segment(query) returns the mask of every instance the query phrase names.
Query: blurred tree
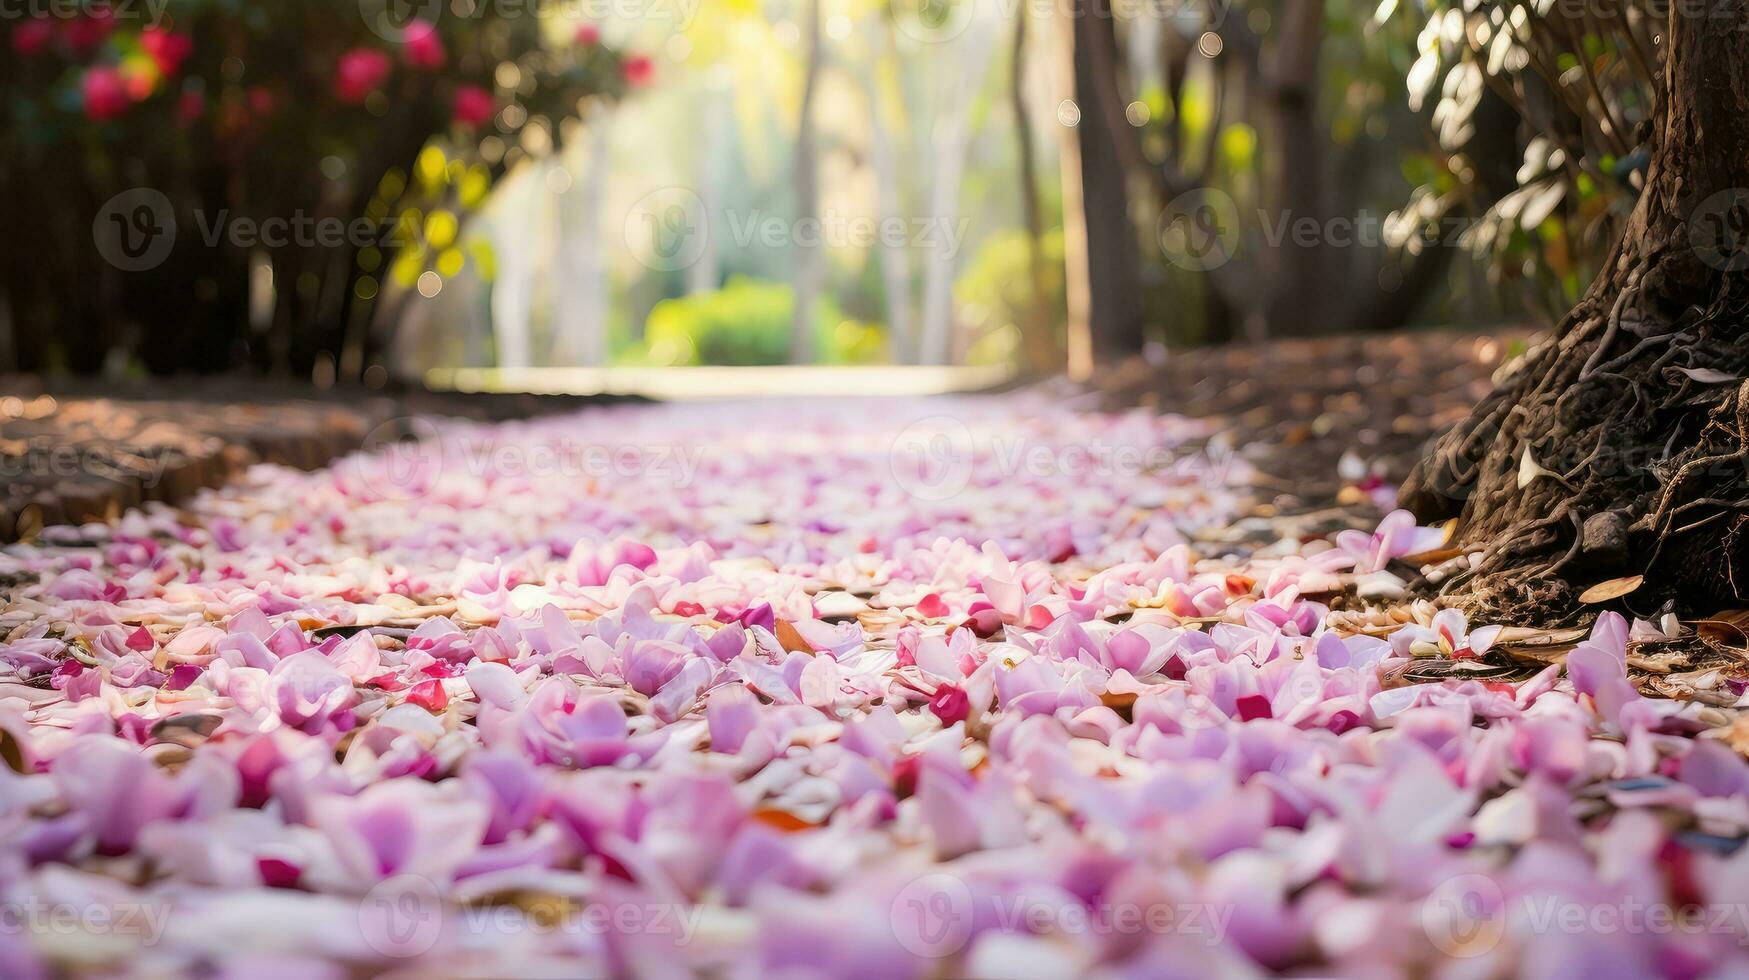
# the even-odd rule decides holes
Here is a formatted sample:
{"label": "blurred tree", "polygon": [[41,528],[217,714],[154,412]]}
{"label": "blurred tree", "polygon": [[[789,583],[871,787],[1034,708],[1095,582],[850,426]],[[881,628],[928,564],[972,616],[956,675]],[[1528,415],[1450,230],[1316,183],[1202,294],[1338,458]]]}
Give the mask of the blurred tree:
{"label": "blurred tree", "polygon": [[[1090,249],[1113,248],[1138,236],[1094,233],[1095,213],[1117,214],[1105,199],[1121,192],[1122,180],[1101,158],[1113,156],[1152,193],[1150,231],[1169,266],[1150,281],[1166,283],[1185,339],[1205,341],[1399,327],[1411,317],[1440,281],[1451,251],[1384,235],[1382,208],[1401,194],[1394,164],[1408,146],[1407,113],[1388,92],[1403,76],[1390,45],[1360,36],[1366,17],[1352,0],[1184,3],[1168,17],[1128,22],[1095,5],[1076,24],[1078,97]],[[1126,311],[1093,331],[1106,360],[1141,350],[1141,318]],[[1110,308],[1139,292],[1126,286],[1121,264],[1105,286],[1094,285],[1093,309]],[[1138,62],[1127,40],[1158,39],[1147,63]],[[1110,262],[1088,257],[1096,280]]]}
{"label": "blurred tree", "polygon": [[825,244],[819,240],[809,241],[798,231],[811,225],[817,230],[822,220],[819,211],[817,130],[814,109],[825,50],[821,21],[820,0],[804,0],[803,41],[806,50],[801,99],[795,141],[792,179],[796,197],[795,220],[798,233],[791,236],[794,255],[794,319],[792,327],[791,363],[810,364],[814,359],[814,312],[822,284]]}
{"label": "blurred tree", "polygon": [[1101,104],[1114,82],[1115,20],[1109,0],[1088,0],[1083,13],[1072,16],[1074,86],[1081,201],[1085,224],[1090,329],[1093,355],[1099,361],[1119,359],[1142,349],[1144,321],[1139,278],[1138,234],[1132,222],[1126,172],[1119,148],[1129,146],[1129,123],[1102,110]]}
{"label": "blurred tree", "polygon": [[1018,179],[1027,254],[1028,301],[1021,320],[1021,361],[1025,370],[1034,375],[1047,376],[1064,368],[1064,352],[1057,334],[1056,320],[1042,287],[1049,277],[1043,242],[1045,233],[1034,138],[1026,91],[1029,6],[1021,3],[1016,9],[1011,43],[1009,87],[1019,168]]}

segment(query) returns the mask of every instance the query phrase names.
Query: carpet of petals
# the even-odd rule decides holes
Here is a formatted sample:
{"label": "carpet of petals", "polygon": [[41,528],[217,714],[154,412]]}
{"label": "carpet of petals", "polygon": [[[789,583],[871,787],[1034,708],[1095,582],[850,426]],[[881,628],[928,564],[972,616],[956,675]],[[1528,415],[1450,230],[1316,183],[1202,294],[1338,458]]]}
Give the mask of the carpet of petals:
{"label": "carpet of petals", "polygon": [[1430,609],[1398,629],[1348,632],[1326,604],[1355,581],[1440,544],[1440,534],[1393,513],[1374,531],[1252,545],[1219,533],[1248,512],[1247,463],[1209,442],[1210,424],[1170,416],[1084,413],[1024,395],[985,399],[627,406],[500,426],[418,423],[426,437],[310,473],[268,466],[183,508],[132,512],[115,525],[56,528],[0,557],[0,974],[454,975],[1200,977],[1293,971],[1352,976],[1704,976],[1749,969],[1749,766],[1677,702],[1641,697],[1625,675],[1630,632],[1657,629],[1607,613],[1562,663],[1525,682],[1390,683],[1405,657],[1479,655],[1497,632]]}

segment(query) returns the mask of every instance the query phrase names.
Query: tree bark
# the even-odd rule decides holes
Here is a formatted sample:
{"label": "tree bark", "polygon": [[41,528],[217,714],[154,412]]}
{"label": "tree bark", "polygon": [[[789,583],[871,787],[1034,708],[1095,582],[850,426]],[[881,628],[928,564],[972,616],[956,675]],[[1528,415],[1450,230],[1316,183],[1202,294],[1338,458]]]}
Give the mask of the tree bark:
{"label": "tree bark", "polygon": [[[878,40],[862,73],[862,79],[869,103],[869,157],[876,184],[876,208],[882,225],[903,219],[903,209],[892,129],[883,110],[881,78],[883,59],[895,57],[889,26],[871,19],[864,31]],[[912,266],[908,246],[881,235],[880,259],[885,308],[893,360],[898,363],[918,363],[919,342],[914,325],[912,293]]]}
{"label": "tree bark", "polygon": [[920,322],[920,362],[927,364],[952,364],[960,359],[965,341],[955,328],[953,284],[958,258],[957,252],[961,189],[974,135],[973,107],[985,73],[990,47],[981,31],[971,31],[959,41],[958,48],[943,69],[934,101],[937,108],[930,121],[930,148],[933,161],[927,218],[933,225],[930,246],[923,253],[921,317]]}
{"label": "tree bark", "polygon": [[1036,376],[1047,376],[1062,367],[1062,354],[1055,334],[1045,291],[1046,267],[1042,249],[1044,230],[1032,126],[1025,92],[1028,7],[1022,4],[1017,6],[1012,42],[1009,85],[1019,166],[1019,190],[1022,206],[1030,281],[1029,299],[1022,326],[1022,351],[1027,370]]}
{"label": "tree bark", "polygon": [[1086,224],[1090,327],[1095,362],[1115,362],[1141,352],[1145,337],[1136,233],[1130,217],[1125,165],[1117,150],[1117,139],[1129,136],[1113,132],[1106,114],[1100,110],[1097,50],[1115,50],[1114,16],[1108,0],[1089,0],[1084,15],[1073,18],[1075,92],[1081,115],[1076,128],[1080,161],[1082,206]]}
{"label": "tree bark", "polygon": [[1483,549],[1477,566],[1447,583],[1467,606],[1548,619],[1570,609],[1573,588],[1607,578],[1645,573],[1645,585],[1625,599],[1630,609],[1650,613],[1667,597],[1696,608],[1749,596],[1749,480],[1749,321],[1749,189],[1749,5],[1735,0],[1727,8],[1672,5],[1654,133],[1656,143],[1645,186],[1617,246],[1585,296],[1539,347],[1416,467],[1403,489],[1400,501],[1424,519],[1459,518],[1460,542]]}
{"label": "tree bark", "polygon": [[[823,54],[823,41],[820,18],[820,0],[808,0],[805,21],[806,62],[798,127],[794,153],[794,185],[796,197],[796,228],[819,224],[817,137],[814,119],[814,105]],[[793,242],[795,257],[793,282],[794,296],[790,358],[792,364],[805,364],[814,362],[815,305],[823,274],[824,244],[817,240],[810,243]]]}
{"label": "tree bark", "polygon": [[1327,294],[1334,279],[1331,246],[1323,233],[1304,238],[1294,233],[1294,227],[1308,219],[1322,230],[1332,215],[1330,183],[1323,168],[1328,134],[1318,118],[1318,93],[1325,22],[1324,0],[1289,0],[1282,7],[1280,36],[1270,49],[1271,63],[1261,78],[1267,124],[1275,139],[1267,170],[1271,186],[1266,198],[1289,232],[1280,244],[1265,250],[1264,259],[1276,268],[1268,278],[1273,288],[1266,314],[1271,336],[1317,335],[1355,326],[1332,322]]}

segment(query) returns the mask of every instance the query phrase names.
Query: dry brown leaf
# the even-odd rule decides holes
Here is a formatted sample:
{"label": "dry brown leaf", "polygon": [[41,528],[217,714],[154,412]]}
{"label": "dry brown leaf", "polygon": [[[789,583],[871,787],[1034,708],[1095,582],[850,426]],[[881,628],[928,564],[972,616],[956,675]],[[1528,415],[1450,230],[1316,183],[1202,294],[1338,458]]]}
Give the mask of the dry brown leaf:
{"label": "dry brown leaf", "polygon": [[782,832],[791,833],[813,829],[819,825],[803,819],[785,810],[767,807],[755,810],[750,814],[750,818]]}
{"label": "dry brown leaf", "polygon": [[1724,610],[1704,619],[1690,622],[1700,636],[1713,642],[1735,647],[1749,646],[1749,610]]}
{"label": "dry brown leaf", "polygon": [[815,650],[800,634],[789,621],[778,620],[776,624],[776,636],[785,651],[814,654]]}
{"label": "dry brown leaf", "polygon": [[22,747],[8,729],[0,729],[0,760],[15,773],[24,774],[27,770],[24,760]]}
{"label": "dry brown leaf", "polygon": [[1642,585],[1644,578],[1642,574],[1612,579],[1597,583],[1586,589],[1579,598],[1582,603],[1591,604],[1606,602],[1632,593]]}
{"label": "dry brown leaf", "polygon": [[1107,691],[1100,696],[1102,704],[1116,712],[1127,720],[1131,717],[1131,713],[1138,697],[1136,692],[1115,693]]}
{"label": "dry brown leaf", "polygon": [[1495,646],[1541,647],[1569,645],[1577,643],[1587,635],[1588,631],[1583,628],[1555,629],[1541,629],[1526,627],[1507,627],[1499,631],[1494,642]]}

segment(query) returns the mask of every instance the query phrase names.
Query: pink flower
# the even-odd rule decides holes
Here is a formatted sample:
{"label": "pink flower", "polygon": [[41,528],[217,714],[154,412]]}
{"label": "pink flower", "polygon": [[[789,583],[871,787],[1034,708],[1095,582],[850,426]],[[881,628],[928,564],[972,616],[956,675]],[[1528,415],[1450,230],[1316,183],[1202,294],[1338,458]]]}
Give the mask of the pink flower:
{"label": "pink flower", "polygon": [[496,112],[496,100],[491,92],[482,87],[474,85],[464,85],[455,92],[452,113],[452,118],[455,123],[468,127],[478,127],[488,122]]}
{"label": "pink flower", "polygon": [[622,74],[627,83],[635,88],[653,82],[655,70],[653,61],[646,55],[633,55],[626,58],[622,65]]}
{"label": "pink flower", "polygon": [[576,44],[585,47],[592,47],[600,42],[600,30],[595,24],[585,23],[577,29],[574,39]]}
{"label": "pink flower", "polygon": [[1439,548],[1446,540],[1445,528],[1416,526],[1414,516],[1405,510],[1396,510],[1384,517],[1371,535],[1356,530],[1343,531],[1337,537],[1337,546],[1355,559],[1354,571],[1364,574],[1381,570],[1393,559]]}
{"label": "pink flower", "polygon": [[458,798],[455,784],[441,787],[413,779],[397,779],[369,786],[355,796],[330,795],[317,800],[312,814],[315,827],[327,837],[344,872],[355,882],[369,884],[401,874],[417,875],[438,882],[447,881],[480,844],[489,821],[489,808],[478,800]]}
{"label": "pink flower", "polygon": [[10,41],[13,52],[23,56],[30,56],[45,50],[53,40],[55,31],[53,23],[48,17],[37,16],[27,19],[16,27],[12,33]]}
{"label": "pink flower", "polygon": [[115,28],[114,14],[108,7],[97,7],[84,16],[78,17],[68,22],[65,28],[65,35],[70,45],[77,54],[86,54],[103,42]]}
{"label": "pink flower", "polygon": [[108,66],[94,66],[85,72],[81,80],[82,104],[86,117],[94,121],[106,121],[115,119],[125,114],[134,101],[129,93],[127,81],[118,69]]}
{"label": "pink flower", "polygon": [[641,543],[623,538],[603,544],[596,544],[587,540],[579,541],[573,548],[566,565],[567,571],[580,586],[605,586],[614,571],[624,565],[640,571],[648,568],[655,563],[657,556],[653,549]]}
{"label": "pink flower", "polygon": [[391,70],[391,63],[388,55],[373,49],[357,48],[348,51],[340,56],[337,66],[335,80],[335,95],[344,104],[358,104],[381,87]]}
{"label": "pink flower", "polygon": [[408,702],[419,706],[433,713],[442,713],[450,701],[440,679],[432,679],[415,684],[408,693],[407,698]]}
{"label": "pink flower", "polygon": [[546,680],[524,706],[518,726],[523,748],[535,762],[554,763],[578,768],[611,764],[629,753],[627,719],[616,694],[598,690],[582,691],[561,676]]}
{"label": "pink flower", "polygon": [[406,28],[402,38],[404,58],[409,65],[419,69],[432,70],[442,67],[446,58],[446,51],[434,25],[426,21],[415,21]]}
{"label": "pink flower", "polygon": [[186,35],[176,34],[158,27],[148,27],[140,32],[140,46],[152,60],[162,75],[171,76],[177,73],[186,59],[193,53],[193,40]]}
{"label": "pink flower", "polygon": [[970,702],[967,693],[961,688],[952,684],[941,684],[929,702],[930,711],[945,725],[951,725],[966,719],[970,710]]}

